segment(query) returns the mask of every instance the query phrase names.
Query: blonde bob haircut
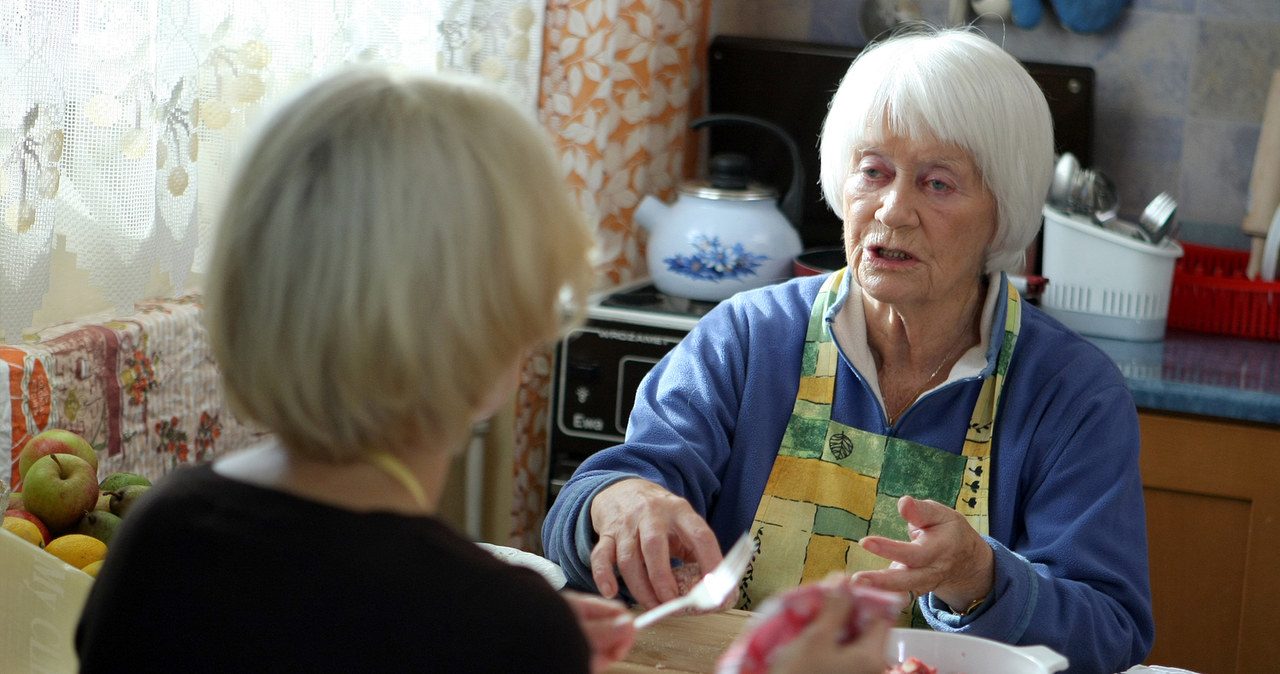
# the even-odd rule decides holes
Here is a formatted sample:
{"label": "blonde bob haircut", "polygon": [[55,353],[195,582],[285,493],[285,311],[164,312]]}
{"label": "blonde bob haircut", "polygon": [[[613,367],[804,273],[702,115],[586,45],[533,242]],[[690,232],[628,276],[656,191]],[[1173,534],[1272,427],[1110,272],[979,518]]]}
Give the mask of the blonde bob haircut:
{"label": "blonde bob haircut", "polygon": [[593,284],[592,234],[569,192],[545,132],[495,90],[477,81],[376,66],[357,66],[323,77],[286,101],[259,128],[239,164],[222,211],[206,297],[209,338],[234,412],[276,433],[290,450],[315,458],[345,463],[370,450],[393,450],[424,437],[462,438],[500,379],[511,372],[528,349],[551,342],[578,316]]}
{"label": "blonde bob haircut", "polygon": [[881,141],[886,130],[896,135],[933,140],[961,148],[973,159],[998,206],[996,229],[984,261],[985,272],[1022,270],[1025,252],[1040,228],[1042,209],[1052,177],[1054,160],[1052,119],[1043,92],[1021,63],[973,28],[936,29],[918,27],[867,47],[853,62],[834,95],[820,139],[820,175],[825,201],[844,219],[842,192],[856,152]]}

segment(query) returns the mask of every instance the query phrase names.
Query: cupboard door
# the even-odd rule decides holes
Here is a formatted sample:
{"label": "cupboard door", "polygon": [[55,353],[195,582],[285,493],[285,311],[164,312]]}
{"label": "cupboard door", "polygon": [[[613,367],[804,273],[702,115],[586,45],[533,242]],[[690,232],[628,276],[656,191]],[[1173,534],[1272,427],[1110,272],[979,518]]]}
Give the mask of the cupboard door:
{"label": "cupboard door", "polygon": [[1141,463],[1147,512],[1153,604],[1157,636],[1147,664],[1179,667],[1203,673],[1274,671],[1280,661],[1280,621],[1275,607],[1280,605],[1280,427],[1232,423],[1143,411],[1139,412],[1142,436]]}

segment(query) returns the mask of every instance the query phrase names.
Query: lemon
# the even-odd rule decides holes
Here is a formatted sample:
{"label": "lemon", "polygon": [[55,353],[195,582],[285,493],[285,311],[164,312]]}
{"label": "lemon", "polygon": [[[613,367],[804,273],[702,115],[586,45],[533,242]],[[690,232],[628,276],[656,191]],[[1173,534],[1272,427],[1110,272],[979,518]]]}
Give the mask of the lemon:
{"label": "lemon", "polygon": [[3,529],[7,530],[17,535],[27,541],[39,547],[42,546],[43,538],[39,528],[31,521],[18,517],[5,517],[3,520]]}
{"label": "lemon", "polygon": [[99,560],[90,563],[81,569],[83,571],[92,577],[97,578],[100,570],[105,560]]}
{"label": "lemon", "polygon": [[66,534],[52,540],[44,549],[63,561],[78,569],[82,569],[91,563],[101,560],[105,557],[107,550],[106,544],[94,537],[82,534]]}

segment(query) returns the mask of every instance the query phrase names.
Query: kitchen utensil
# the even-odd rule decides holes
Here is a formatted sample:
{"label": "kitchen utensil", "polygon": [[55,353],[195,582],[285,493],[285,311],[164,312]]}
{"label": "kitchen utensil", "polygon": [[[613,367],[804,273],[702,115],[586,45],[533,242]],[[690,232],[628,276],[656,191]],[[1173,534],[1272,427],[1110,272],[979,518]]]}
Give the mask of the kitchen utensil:
{"label": "kitchen utensil", "polygon": [[664,618],[684,610],[708,611],[720,607],[737,587],[755,555],[754,543],[749,534],[744,533],[715,568],[707,574],[686,594],[664,603],[639,615],[634,621],[635,628],[639,630]]}
{"label": "kitchen utensil", "polygon": [[1270,219],[1280,202],[1280,70],[1275,70],[1272,75],[1268,97],[1265,105],[1257,148],[1249,186],[1249,200],[1247,212],[1242,222],[1242,231],[1253,238],[1250,260],[1246,270],[1246,276],[1251,279],[1257,278],[1262,262],[1263,249]]}
{"label": "kitchen utensil", "polygon": [[1091,193],[1091,213],[1095,221],[1105,226],[1107,222],[1116,219],[1119,208],[1120,201],[1114,181],[1106,174],[1097,170],[1090,170],[1087,178],[1090,182],[1092,188]]}
{"label": "kitchen utensil", "polygon": [[797,144],[781,127],[762,119],[743,115],[722,114],[703,117],[690,124],[692,129],[727,124],[753,126],[770,132],[786,147],[792,162],[792,176],[786,193],[779,203],[775,189],[749,182],[746,156],[727,152],[710,158],[708,180],[683,182],[674,204],[669,205],[652,196],[644,197],[634,214],[635,221],[651,233],[647,245],[647,267],[657,289],[672,296],[718,302],[742,290],[763,286],[790,277],[793,259],[802,249],[801,239],[795,227],[803,208],[803,170]]}
{"label": "kitchen utensil", "polygon": [[878,38],[882,38],[900,24],[912,21],[918,21],[923,18],[919,7],[915,0],[865,0],[862,6],[859,19],[859,27],[866,41],[870,42]]}
{"label": "kitchen utensil", "polygon": [[1271,221],[1264,244],[1261,265],[1261,279],[1265,282],[1270,283],[1276,281],[1277,271],[1277,266],[1280,262],[1277,258],[1280,257],[1280,207],[1278,207]]}
{"label": "kitchen utensil", "polygon": [[939,674],[956,674],[960,672],[998,672],[1002,674],[1049,674],[1067,669],[1069,663],[1066,657],[1045,646],[1012,646],[995,641],[964,634],[939,632],[919,629],[892,628],[886,644],[885,657],[890,664],[900,664],[909,657],[915,657],[926,665],[936,668]]}
{"label": "kitchen utensil", "polygon": [[1079,161],[1072,152],[1062,152],[1055,164],[1055,169],[1048,197],[1049,204],[1060,210],[1069,211],[1069,199],[1076,176],[1080,169]]}
{"label": "kitchen utensil", "polygon": [[1139,224],[1150,242],[1157,244],[1165,238],[1172,235],[1176,227],[1173,217],[1177,207],[1177,203],[1167,192],[1161,192],[1147,205],[1139,218]]}

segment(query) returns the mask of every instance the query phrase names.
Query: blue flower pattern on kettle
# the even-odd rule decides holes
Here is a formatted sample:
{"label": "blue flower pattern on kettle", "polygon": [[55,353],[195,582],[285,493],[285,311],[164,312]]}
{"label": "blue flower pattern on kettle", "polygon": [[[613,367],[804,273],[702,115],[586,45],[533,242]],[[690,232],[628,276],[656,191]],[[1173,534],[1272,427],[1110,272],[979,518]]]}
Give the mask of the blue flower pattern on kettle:
{"label": "blue flower pattern on kettle", "polygon": [[730,247],[723,246],[718,237],[697,236],[693,241],[694,254],[690,256],[679,254],[664,259],[669,271],[702,280],[716,281],[756,275],[756,268],[770,257],[747,251],[740,242]]}

